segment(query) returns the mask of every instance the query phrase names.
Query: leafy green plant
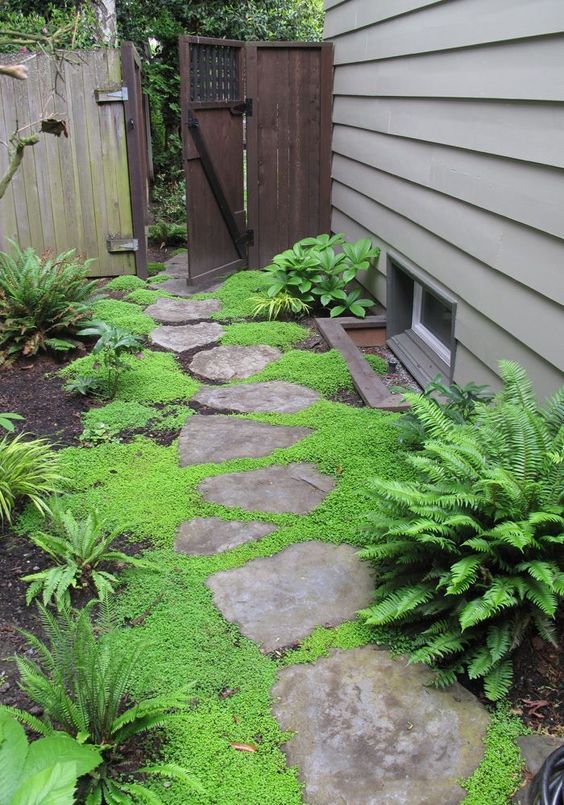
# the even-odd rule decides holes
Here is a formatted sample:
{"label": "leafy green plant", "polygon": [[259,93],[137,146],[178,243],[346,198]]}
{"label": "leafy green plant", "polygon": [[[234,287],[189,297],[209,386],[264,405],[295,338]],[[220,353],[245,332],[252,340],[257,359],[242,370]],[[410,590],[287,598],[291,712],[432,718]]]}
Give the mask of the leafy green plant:
{"label": "leafy green plant", "polygon": [[164,263],[160,262],[149,262],[147,265],[147,272],[149,277],[152,277],[164,271],[166,267]]}
{"label": "leafy green plant", "polygon": [[60,805],[72,805],[75,801],[75,792],[78,778],[93,771],[103,760],[97,747],[81,744],[64,733],[54,732],[29,744],[23,728],[8,711],[0,708],[0,805],[32,805],[36,803],[56,803]]}
{"label": "leafy green plant", "polygon": [[[478,385],[472,382],[462,386],[455,382],[447,385],[443,383],[441,375],[437,375],[425,389],[423,395],[439,407],[443,413],[455,422],[461,423],[473,421],[476,411],[476,403],[489,403],[493,398],[493,394],[487,385]],[[414,410],[410,410],[397,420],[396,425],[399,430],[399,441],[402,446],[412,449],[420,449],[425,439],[426,433],[424,423]],[[393,390],[403,393],[406,389],[396,388]]]}
{"label": "leafy green plant", "polygon": [[74,337],[78,331],[91,316],[92,304],[96,297],[96,283],[86,280],[88,266],[92,261],[79,259],[72,250],[53,257],[39,257],[31,247],[24,251],[11,240],[13,254],[0,252],[0,362],[10,362],[18,355],[31,356],[44,349],[63,351],[73,349],[78,343]]}
{"label": "leafy green plant", "polygon": [[22,577],[29,585],[26,595],[27,605],[41,592],[43,605],[54,603],[59,611],[70,606],[71,589],[93,588],[100,599],[113,592],[118,580],[117,576],[102,567],[107,563],[119,563],[151,570],[149,564],[111,548],[119,530],[108,530],[96,511],[92,511],[85,519],[77,520],[70,510],[65,510],[59,499],[51,507],[51,532],[40,531],[30,535],[31,541],[53,559],[56,564],[41,571]]}
{"label": "leafy green plant", "polygon": [[0,442],[0,524],[4,521],[11,522],[13,510],[19,501],[29,501],[43,515],[49,511],[45,498],[50,494],[59,491],[63,479],[59,471],[58,456],[45,439],[26,440],[23,433],[15,436],[5,436]]}
{"label": "leafy green plant", "polygon": [[[134,671],[147,648],[146,642],[132,640],[120,645],[114,638],[114,630],[106,603],[101,621],[93,623],[91,604],[77,613],[62,612],[56,616],[40,605],[39,610],[46,643],[29,632],[23,632],[39,658],[37,662],[22,656],[16,657],[21,687],[32,701],[43,709],[41,719],[21,711],[13,711],[17,718],[42,735],[49,736],[57,726],[82,743],[94,744],[101,750],[103,763],[84,784],[81,794],[88,804],[100,803],[129,802],[128,794],[152,802],[161,802],[154,793],[138,781],[128,783],[119,777],[119,765],[123,757],[123,749],[132,738],[164,724],[178,712],[186,708],[190,685],[132,703],[129,688]],[[172,763],[140,768],[139,773],[178,778],[198,788],[198,783]]]}
{"label": "leafy green plant", "polygon": [[142,347],[142,342],[140,338],[121,328],[102,321],[93,321],[91,325],[80,331],[80,335],[87,336],[97,335],[98,339],[92,350],[92,354],[98,358],[103,369],[103,379],[93,376],[79,376],[69,383],[67,387],[71,390],[84,394],[91,393],[113,399],[116,393],[119,380],[122,373],[128,369],[129,365],[125,358],[140,351]]}
{"label": "leafy green plant", "polygon": [[16,413],[0,413],[0,428],[11,433],[14,432],[15,428],[14,421],[22,421],[24,417]]}
{"label": "leafy green plant", "polygon": [[187,228],[185,224],[170,223],[166,221],[162,220],[149,226],[148,231],[148,237],[150,241],[161,247],[166,246],[179,245],[185,243],[187,238]]}
{"label": "leafy green plant", "polygon": [[[379,249],[373,247],[367,238],[354,243],[346,243],[343,234],[331,235],[321,235],[316,238],[307,238],[295,244],[293,248],[275,256],[272,265],[265,270],[270,282],[265,295],[275,301],[270,309],[263,300],[261,307],[277,312],[301,312],[300,307],[329,309],[332,317],[348,312],[359,317],[365,317],[367,308],[373,306],[373,301],[361,297],[360,290],[347,291],[347,286],[361,270],[367,270],[379,254]],[[288,302],[288,297],[295,299],[295,310]],[[334,246],[341,246],[343,250],[336,254]]]}
{"label": "leafy green plant", "polygon": [[564,541],[564,387],[540,410],[525,371],[514,362],[499,363],[504,386],[490,406],[478,402],[473,423],[457,423],[427,396],[405,393],[427,434],[421,453],[408,456],[416,477],[410,482],[376,481],[375,488],[380,508],[366,531],[370,541],[362,556],[378,563],[378,584],[375,604],[363,612],[368,624],[379,625],[393,624],[412,635],[416,647],[411,660],[437,666],[437,684],[449,684],[462,672],[472,679],[483,679],[486,695],[493,700],[501,698],[510,687],[512,675],[511,653],[533,629],[545,640],[554,640],[553,621],[564,586],[561,558]]}

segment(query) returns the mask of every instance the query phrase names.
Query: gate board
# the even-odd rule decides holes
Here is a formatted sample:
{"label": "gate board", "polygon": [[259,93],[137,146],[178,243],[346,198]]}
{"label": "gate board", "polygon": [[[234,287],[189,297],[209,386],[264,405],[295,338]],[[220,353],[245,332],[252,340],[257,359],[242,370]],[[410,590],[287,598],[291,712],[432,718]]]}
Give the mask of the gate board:
{"label": "gate board", "polygon": [[209,39],[197,37],[180,37],[180,58],[183,150],[186,182],[188,232],[188,274],[191,281],[208,279],[246,265],[243,159],[243,116],[236,108],[244,102],[244,44],[238,41]]}
{"label": "gate board", "polygon": [[[95,259],[88,272],[93,276],[109,276],[135,273],[134,252],[108,253],[107,236],[131,238],[133,234],[124,109],[122,101],[97,103],[95,90],[122,87],[120,51],[111,49],[68,53],[68,60],[58,67],[48,54],[38,54],[26,61],[30,77],[25,81],[16,81],[6,76],[0,76],[0,142],[6,142],[14,131],[38,120],[46,114],[59,116],[67,122],[68,138],[42,134],[38,143],[26,150],[21,166],[0,203],[0,249],[7,249],[6,237],[15,240],[24,248],[31,246],[38,252],[53,251],[58,253],[72,249]],[[0,144],[0,175],[7,168],[7,150]],[[12,63],[21,58],[18,54],[1,54],[2,63]],[[57,94],[52,91],[57,79]],[[63,76],[56,79],[58,69]]]}
{"label": "gate board", "polygon": [[331,98],[332,88],[332,44],[313,45],[297,42],[269,42],[247,44],[247,95],[253,99],[253,116],[247,119],[248,157],[248,226],[254,233],[254,244],[249,247],[249,268],[260,268],[270,263],[274,255],[288,248],[302,238],[330,231]]}

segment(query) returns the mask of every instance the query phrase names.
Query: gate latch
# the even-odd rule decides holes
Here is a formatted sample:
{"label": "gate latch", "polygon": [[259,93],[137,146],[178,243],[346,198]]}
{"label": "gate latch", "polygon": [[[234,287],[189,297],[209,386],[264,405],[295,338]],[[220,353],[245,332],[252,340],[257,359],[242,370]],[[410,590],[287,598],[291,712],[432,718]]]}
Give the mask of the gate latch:
{"label": "gate latch", "polygon": [[246,98],[244,102],[231,107],[230,106],[230,110],[233,115],[242,115],[253,116],[253,98]]}

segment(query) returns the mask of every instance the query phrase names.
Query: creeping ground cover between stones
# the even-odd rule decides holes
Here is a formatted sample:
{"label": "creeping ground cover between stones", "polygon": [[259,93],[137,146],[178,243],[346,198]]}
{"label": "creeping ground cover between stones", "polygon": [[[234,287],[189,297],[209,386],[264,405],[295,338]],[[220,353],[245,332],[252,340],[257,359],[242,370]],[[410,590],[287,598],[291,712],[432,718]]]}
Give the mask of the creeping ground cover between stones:
{"label": "creeping ground cover between stones", "polygon": [[[93,509],[132,546],[140,546],[152,572],[125,570],[115,601],[118,630],[115,644],[125,648],[138,636],[148,643],[133,673],[131,696],[165,693],[183,683],[193,683],[186,707],[164,726],[157,741],[159,760],[185,768],[201,785],[200,791],[178,780],[148,783],[166,805],[290,805],[304,802],[330,804],[332,796],[356,790],[355,774],[363,805],[376,805],[382,792],[402,796],[393,779],[403,774],[400,748],[404,745],[410,762],[424,744],[429,768],[442,777],[444,801],[467,801],[460,781],[479,766],[488,716],[477,700],[461,687],[442,693],[425,688],[431,674],[394,658],[410,646],[382,628],[371,628],[355,617],[358,610],[369,605],[374,582],[370,567],[356,555],[365,540],[358,527],[374,504],[373,478],[408,481],[412,473],[398,444],[395,415],[333,402],[329,397],[353,384],[338,352],[313,353],[295,348],[310,332],[295,322],[249,322],[249,295],[261,290],[260,272],[243,272],[212,293],[193,296],[197,302],[219,302],[198,307],[213,332],[195,366],[202,368],[208,348],[261,346],[258,372],[223,385],[207,385],[189,374],[177,358],[177,334],[172,333],[172,352],[149,347],[129,357],[112,403],[93,405],[83,417],[83,444],[60,451],[61,473],[66,479],[65,505],[79,518]],[[158,304],[159,293],[138,282],[115,282],[113,290],[131,294],[127,302],[113,299],[98,303],[97,317],[158,342],[163,329],[200,327],[184,302]],[[513,733],[501,716],[487,732],[485,761],[492,774],[476,773],[469,783],[467,805],[504,805],[517,781]],[[374,792],[374,766],[350,751],[350,740],[367,741],[380,758],[382,771]],[[99,371],[89,354],[68,365],[61,374],[67,379]],[[307,750],[321,735],[327,744],[326,767],[316,765]],[[39,515],[27,509],[16,524],[22,534],[40,529]],[[375,747],[370,736],[387,716],[388,726]],[[413,779],[406,789],[410,794],[433,781]],[[366,683],[356,711],[353,690]],[[392,639],[392,654],[373,646]],[[495,766],[496,752],[506,759],[506,771]],[[157,436],[162,431],[176,434],[172,443]],[[153,320],[145,305],[164,313]],[[192,344],[202,329],[187,330]],[[304,713],[313,732],[309,742]],[[350,683],[339,688],[343,672]],[[334,705],[332,723],[325,717]],[[386,689],[391,678],[398,689]],[[375,359],[375,372],[385,368]],[[359,732],[347,733],[352,722]]]}

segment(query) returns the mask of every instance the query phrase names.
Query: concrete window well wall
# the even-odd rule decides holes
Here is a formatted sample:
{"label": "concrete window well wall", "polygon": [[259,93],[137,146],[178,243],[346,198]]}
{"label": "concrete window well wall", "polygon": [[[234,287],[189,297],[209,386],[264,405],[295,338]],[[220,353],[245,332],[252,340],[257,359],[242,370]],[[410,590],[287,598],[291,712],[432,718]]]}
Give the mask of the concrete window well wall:
{"label": "concrete window well wall", "polygon": [[499,359],[517,360],[527,369],[542,400],[564,382],[564,35],[564,2],[560,0],[457,0],[445,3],[440,0],[326,0],[325,38],[333,42],[335,62],[332,123],[332,229],[352,238],[369,237],[382,249],[378,266],[359,279],[387,309],[389,345],[422,383],[439,372],[461,383],[472,381],[498,386],[497,368]]}

